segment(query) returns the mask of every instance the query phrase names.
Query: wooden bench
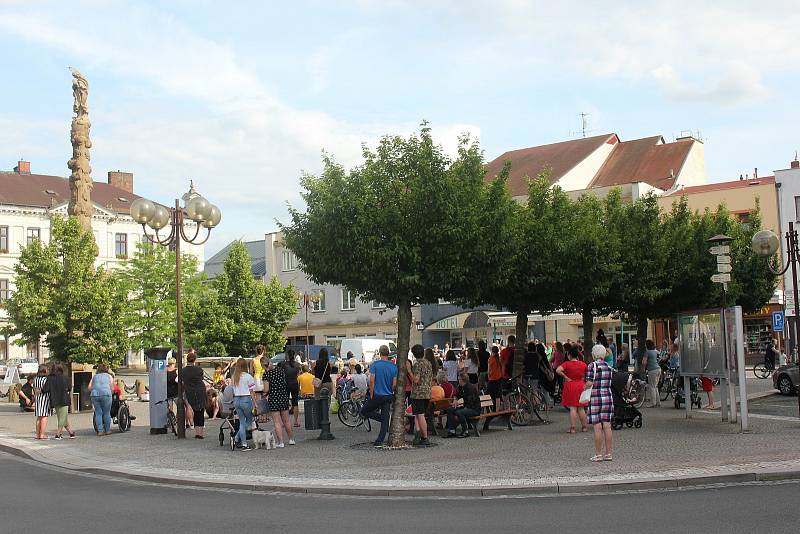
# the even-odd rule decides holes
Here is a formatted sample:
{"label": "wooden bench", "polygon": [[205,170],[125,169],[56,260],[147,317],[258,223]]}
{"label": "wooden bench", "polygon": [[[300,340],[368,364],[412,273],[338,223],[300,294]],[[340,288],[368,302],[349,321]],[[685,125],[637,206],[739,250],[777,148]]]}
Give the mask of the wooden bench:
{"label": "wooden bench", "polygon": [[480,420],[484,420],[483,431],[487,431],[491,422],[494,418],[506,419],[507,430],[512,430],[511,420],[511,416],[515,413],[515,409],[498,410],[494,404],[490,395],[480,395],[481,415],[468,418],[469,427],[474,430],[476,437],[480,437],[480,432],[477,424]]}

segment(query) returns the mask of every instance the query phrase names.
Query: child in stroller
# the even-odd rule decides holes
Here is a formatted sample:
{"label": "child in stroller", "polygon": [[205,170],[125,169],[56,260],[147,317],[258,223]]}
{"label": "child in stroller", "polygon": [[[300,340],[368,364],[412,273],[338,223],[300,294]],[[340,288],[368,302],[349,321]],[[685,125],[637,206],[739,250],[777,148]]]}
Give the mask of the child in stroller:
{"label": "child in stroller", "polygon": [[[230,447],[232,451],[236,449],[236,435],[239,429],[240,422],[234,410],[234,404],[233,387],[229,377],[222,392],[222,410],[219,415],[224,419],[219,430],[219,442],[220,446],[224,445],[226,437],[225,435],[227,430]],[[257,419],[253,419],[254,428],[247,429],[246,440],[252,440],[252,430],[261,430],[258,425]],[[261,412],[256,415],[262,415]]]}
{"label": "child in stroller", "polygon": [[629,427],[641,428],[642,424],[642,413],[635,407],[639,399],[634,398],[637,390],[634,386],[634,378],[632,374],[624,371],[617,371],[613,373],[611,387],[614,406],[614,417],[612,421],[612,429],[619,430],[625,425]]}

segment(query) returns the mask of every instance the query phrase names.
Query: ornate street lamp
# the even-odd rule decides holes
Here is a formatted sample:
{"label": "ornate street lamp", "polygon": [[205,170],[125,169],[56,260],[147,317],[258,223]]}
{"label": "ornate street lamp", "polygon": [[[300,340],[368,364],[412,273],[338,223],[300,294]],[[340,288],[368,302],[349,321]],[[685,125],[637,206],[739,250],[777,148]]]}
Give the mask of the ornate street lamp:
{"label": "ornate street lamp", "polygon": [[305,361],[310,361],[309,346],[309,325],[308,310],[321,300],[322,296],[321,291],[317,290],[309,293],[304,291],[302,294],[302,302],[301,307],[305,308],[305,325],[306,329],[305,344],[306,348],[305,357]]}
{"label": "ornate street lamp", "polygon": [[[182,376],[183,358],[183,338],[181,284],[181,241],[197,245],[204,244],[210,236],[211,229],[217,226],[221,220],[221,213],[218,207],[210,203],[196,192],[192,183],[188,193],[184,195],[185,209],[181,208],[179,199],[175,199],[174,208],[168,208],[144,198],[138,198],[130,205],[130,213],[133,219],[142,226],[145,235],[150,242],[165,246],[174,246],[176,257],[175,275],[176,279],[176,303],[177,353],[176,357],[178,381],[177,424],[177,437],[181,439],[185,438],[185,413],[183,398]],[[187,235],[186,215],[195,223],[194,235]],[[163,237],[158,233],[169,224],[170,228],[169,234]],[[205,237],[199,240],[201,226],[207,230]],[[148,233],[147,226],[153,231],[153,236]]]}
{"label": "ornate street lamp", "polygon": [[[770,230],[763,230],[756,233],[752,238],[751,247],[755,254],[765,257],[770,271],[777,276],[783,276],[791,267],[793,289],[794,309],[794,344],[792,352],[796,365],[800,366],[800,362],[797,357],[800,338],[800,315],[798,311],[798,288],[797,265],[800,260],[800,250],[798,250],[798,233],[794,228],[794,222],[788,222],[789,228],[785,235],[787,256],[787,262],[782,269],[776,270],[768,259],[778,251],[780,242],[778,236]],[[798,408],[800,411],[800,395],[798,395]],[[800,392],[800,386],[795,384],[796,389]]]}

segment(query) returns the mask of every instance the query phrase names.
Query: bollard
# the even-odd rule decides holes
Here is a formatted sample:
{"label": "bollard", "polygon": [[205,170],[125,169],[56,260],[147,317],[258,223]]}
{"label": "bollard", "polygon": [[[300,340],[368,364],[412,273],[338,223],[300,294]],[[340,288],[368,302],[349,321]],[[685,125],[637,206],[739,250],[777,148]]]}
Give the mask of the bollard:
{"label": "bollard", "polygon": [[320,411],[320,425],[321,431],[320,436],[316,439],[321,440],[331,440],[336,439],[330,431],[330,392],[327,387],[323,387],[320,391],[319,407]]}

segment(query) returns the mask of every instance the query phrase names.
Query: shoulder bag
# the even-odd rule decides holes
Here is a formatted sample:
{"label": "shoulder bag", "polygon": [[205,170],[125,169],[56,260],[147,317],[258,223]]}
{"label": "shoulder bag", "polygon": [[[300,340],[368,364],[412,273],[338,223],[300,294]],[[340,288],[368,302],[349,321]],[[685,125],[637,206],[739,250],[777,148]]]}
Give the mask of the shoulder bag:
{"label": "shoulder bag", "polygon": [[[320,387],[322,383],[322,379],[315,377],[312,380],[312,385],[316,388]],[[326,362],[325,374],[326,373],[328,372],[329,362]]]}

